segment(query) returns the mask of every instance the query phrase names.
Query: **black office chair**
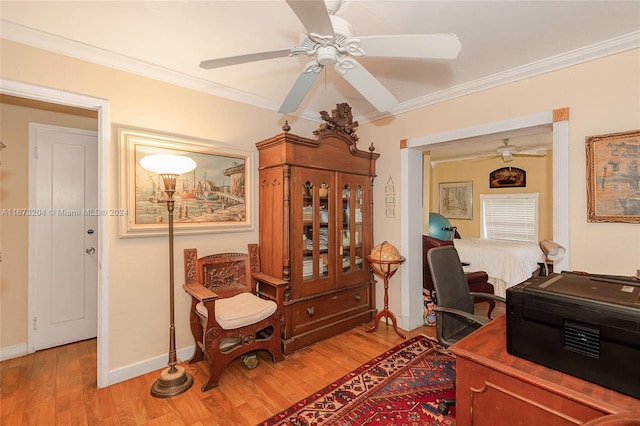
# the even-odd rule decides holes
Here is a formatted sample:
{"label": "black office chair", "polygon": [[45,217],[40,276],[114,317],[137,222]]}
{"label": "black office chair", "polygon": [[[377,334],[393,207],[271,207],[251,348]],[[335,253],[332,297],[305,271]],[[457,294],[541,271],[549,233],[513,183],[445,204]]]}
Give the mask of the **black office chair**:
{"label": "black office chair", "polygon": [[[436,334],[439,342],[446,348],[487,323],[489,319],[474,315],[474,298],[479,297],[493,299],[505,303],[505,298],[491,294],[470,292],[459,256],[454,246],[449,245],[430,249],[427,254],[434,290],[437,296],[438,306],[434,309],[436,314]],[[450,406],[455,405],[455,401],[447,399],[440,403],[439,410],[442,414],[447,414]]]}

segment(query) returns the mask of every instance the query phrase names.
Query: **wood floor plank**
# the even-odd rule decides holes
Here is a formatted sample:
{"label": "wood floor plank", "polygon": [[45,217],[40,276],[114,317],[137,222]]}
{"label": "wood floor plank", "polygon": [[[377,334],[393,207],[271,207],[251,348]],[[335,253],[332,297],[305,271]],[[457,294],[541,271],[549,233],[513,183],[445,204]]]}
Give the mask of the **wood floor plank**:
{"label": "wood floor plank", "polygon": [[[25,424],[23,421],[23,411],[7,411],[7,413],[3,413],[2,420],[0,424],[5,425],[21,425]],[[3,412],[5,410],[5,406],[3,404],[2,408]],[[7,410],[10,410],[11,408],[7,406]]]}
{"label": "wood floor plank", "polygon": [[[392,328],[382,323],[373,333],[367,333],[368,325],[358,327],[291,354],[274,365],[269,354],[258,352],[259,364],[254,370],[247,370],[240,359],[235,360],[223,372],[218,387],[205,392],[200,389],[208,377],[205,363],[183,364],[185,368],[194,378],[194,386],[183,394],[172,398],[161,399],[150,396],[150,388],[160,374],[160,370],[97,390],[96,351],[96,340],[93,339],[42,351],[0,363],[0,423],[4,426],[43,425],[105,425],[248,426],[255,425],[334,381],[402,341]],[[436,335],[433,327],[421,327],[406,334],[410,337],[419,334]]]}
{"label": "wood floor plank", "polygon": [[84,392],[81,387],[72,387],[69,394],[70,402],[70,412],[71,424],[76,425],[87,425],[88,423],[87,414],[85,410],[85,401]]}
{"label": "wood floor plank", "polygon": [[45,425],[51,422],[56,416],[56,406],[54,397],[55,396],[51,395],[44,399],[40,400],[37,408],[38,412],[37,423],[39,425]]}
{"label": "wood floor plank", "polygon": [[55,420],[55,424],[64,425],[75,425],[78,423],[72,423],[72,419],[70,410],[64,410],[62,411],[57,411],[56,413]]}

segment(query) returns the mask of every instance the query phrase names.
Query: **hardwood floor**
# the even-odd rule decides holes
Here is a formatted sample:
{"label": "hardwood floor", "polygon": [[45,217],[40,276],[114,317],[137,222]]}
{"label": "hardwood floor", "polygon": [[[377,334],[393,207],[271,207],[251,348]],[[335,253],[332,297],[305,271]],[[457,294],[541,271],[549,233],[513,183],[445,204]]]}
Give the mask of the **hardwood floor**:
{"label": "hardwood floor", "polygon": [[[279,363],[273,365],[268,354],[260,354],[260,364],[253,370],[246,370],[239,358],[229,365],[222,375],[219,387],[204,393],[199,389],[207,375],[203,361],[192,366],[184,363],[185,367],[194,377],[194,386],[181,396],[159,400],[150,395],[150,387],[159,376],[159,371],[151,373],[101,389],[96,389],[96,339],[89,340],[46,350],[0,363],[0,424],[7,426],[44,425],[254,425],[329,384],[370,359],[389,349],[402,341],[391,326],[381,323],[374,333],[366,333],[370,324],[359,327],[294,353]],[[412,336],[419,334],[435,336],[434,327],[422,327],[405,334]]]}
{"label": "hardwood floor", "polygon": [[[96,389],[96,339],[89,340],[46,350],[0,363],[0,422],[3,426],[44,425],[223,425],[254,425],[288,407],[299,400],[324,387],[374,357],[403,341],[392,328],[382,322],[374,333],[365,332],[372,324],[364,325],[294,353],[279,363],[273,365],[268,354],[260,353],[260,364],[253,370],[246,370],[239,358],[225,369],[218,387],[203,393],[200,389],[207,375],[203,361],[193,365],[183,364],[194,377],[194,386],[184,394],[168,399],[158,399],[150,396],[150,387],[159,376],[158,371],[100,389]],[[435,327],[421,327],[405,334],[409,337],[419,334],[435,337]],[[485,303],[476,305],[476,314],[486,314]],[[504,307],[497,305],[494,317],[504,312]]]}

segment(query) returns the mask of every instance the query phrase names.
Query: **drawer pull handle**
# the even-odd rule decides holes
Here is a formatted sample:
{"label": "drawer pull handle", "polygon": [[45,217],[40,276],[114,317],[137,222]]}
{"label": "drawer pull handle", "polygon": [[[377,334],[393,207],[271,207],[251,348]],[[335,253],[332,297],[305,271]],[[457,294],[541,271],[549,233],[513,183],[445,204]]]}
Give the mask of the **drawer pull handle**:
{"label": "drawer pull handle", "polygon": [[360,294],[356,294],[355,297],[355,301],[359,302],[361,300],[361,296]]}
{"label": "drawer pull handle", "polygon": [[307,312],[310,317],[313,317],[314,313],[314,307],[312,306],[307,308]]}

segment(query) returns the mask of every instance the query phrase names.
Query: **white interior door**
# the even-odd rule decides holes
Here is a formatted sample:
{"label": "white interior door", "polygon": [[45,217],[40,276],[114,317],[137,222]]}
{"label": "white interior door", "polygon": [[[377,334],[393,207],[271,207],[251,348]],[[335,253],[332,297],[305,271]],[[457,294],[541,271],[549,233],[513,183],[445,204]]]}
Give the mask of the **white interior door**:
{"label": "white interior door", "polygon": [[95,337],[97,333],[97,302],[98,256],[96,251],[98,239],[98,220],[101,212],[97,210],[97,133],[93,131],[30,123],[29,132],[30,154],[29,174],[30,180],[29,235],[29,352]]}

